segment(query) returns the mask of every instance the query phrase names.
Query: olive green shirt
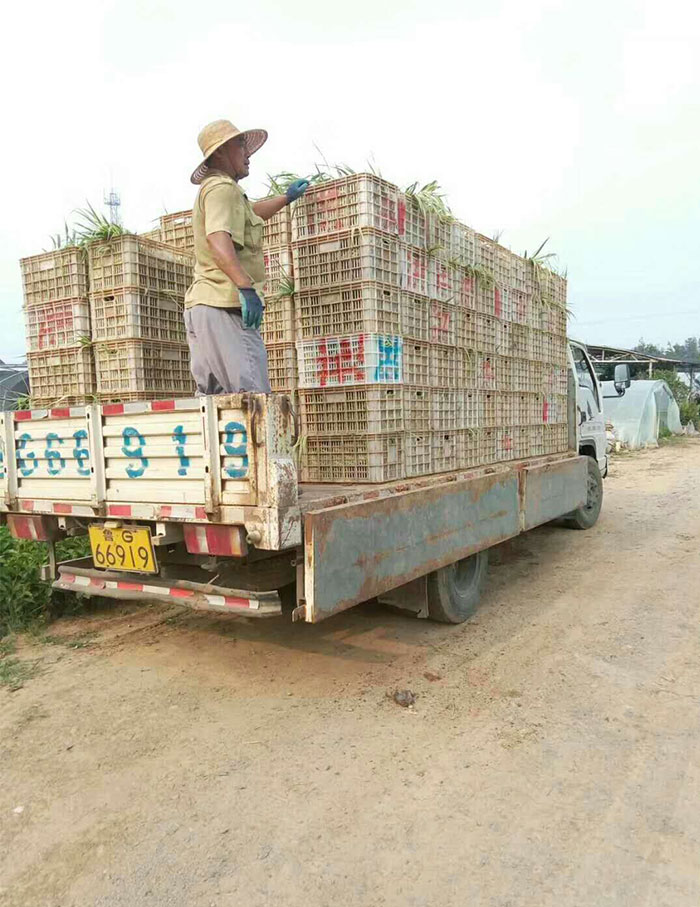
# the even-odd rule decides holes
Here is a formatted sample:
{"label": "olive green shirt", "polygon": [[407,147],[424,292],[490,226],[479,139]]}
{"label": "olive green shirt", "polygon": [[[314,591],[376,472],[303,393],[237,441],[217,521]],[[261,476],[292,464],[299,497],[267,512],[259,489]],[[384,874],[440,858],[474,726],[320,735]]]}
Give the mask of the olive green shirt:
{"label": "olive green shirt", "polygon": [[217,307],[240,307],[238,288],[219,268],[213,258],[207,239],[208,234],[223,231],[229,233],[233,240],[240,263],[250,276],[254,287],[261,296],[266,277],[263,253],[263,219],[256,215],[249,201],[234,179],[220,171],[214,171],[202,181],[193,210],[194,252],[195,258],[194,279],[185,296],[185,308],[201,304]]}

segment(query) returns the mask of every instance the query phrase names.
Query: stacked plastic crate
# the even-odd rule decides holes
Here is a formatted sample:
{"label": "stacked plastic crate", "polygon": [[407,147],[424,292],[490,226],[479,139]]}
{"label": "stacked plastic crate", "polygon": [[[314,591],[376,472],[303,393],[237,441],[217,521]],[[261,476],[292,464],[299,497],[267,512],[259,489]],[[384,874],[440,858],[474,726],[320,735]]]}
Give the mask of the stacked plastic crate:
{"label": "stacked plastic crate", "polygon": [[182,251],[193,253],[194,249],[194,238],[192,222],[192,210],[190,209],[171,214],[167,214],[160,217],[159,237],[154,237],[167,244]]}
{"label": "stacked plastic crate", "polygon": [[91,399],[95,392],[95,370],[90,345],[90,317],[88,297],[88,273],[86,256],[79,247],[69,247],[22,259],[20,263],[24,290],[24,310],[30,383],[33,405],[40,407],[79,404]]}
{"label": "stacked plastic crate", "polygon": [[132,235],[123,235],[107,241],[94,243],[88,247],[88,275],[93,347],[96,367],[97,395],[100,401],[127,402],[134,400],[155,399],[189,396],[194,392],[182,313],[184,296],[192,278],[192,256],[168,245]]}
{"label": "stacked plastic crate", "polygon": [[261,332],[268,353],[268,368],[272,391],[294,395],[298,384],[295,345],[295,289],[291,242],[291,221],[289,208],[283,208],[280,212],[265,222],[263,237],[265,266],[267,277],[264,289],[265,311]]}
{"label": "stacked plastic crate", "polygon": [[398,231],[398,189],[373,175],[356,175],[312,188],[295,206],[292,222],[296,328],[302,444],[301,472],[303,481],[340,482],[378,482],[404,477],[403,340],[401,333],[400,262]]}
{"label": "stacked plastic crate", "polygon": [[302,477],[308,481],[383,481],[472,467],[564,450],[567,446],[565,281],[533,262],[521,258],[464,225],[429,212],[414,198],[374,175],[354,175],[313,188],[297,203],[292,224],[300,410],[303,437]]}

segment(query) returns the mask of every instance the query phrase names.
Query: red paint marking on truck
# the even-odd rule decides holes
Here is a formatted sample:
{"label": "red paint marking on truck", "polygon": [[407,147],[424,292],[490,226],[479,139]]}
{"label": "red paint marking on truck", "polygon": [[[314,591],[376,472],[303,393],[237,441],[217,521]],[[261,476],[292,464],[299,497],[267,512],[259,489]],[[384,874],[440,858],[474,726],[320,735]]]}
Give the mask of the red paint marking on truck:
{"label": "red paint marking on truck", "polygon": [[102,408],[103,415],[120,415],[124,413],[124,404],[105,404]]}
{"label": "red paint marking on truck", "polygon": [[105,588],[105,582],[101,579],[94,577],[89,577],[89,585],[100,588]]}
{"label": "red paint marking on truck", "polygon": [[121,505],[113,504],[108,506],[108,514],[112,516],[116,516],[129,517],[132,515],[132,510],[130,505]]}
{"label": "red paint marking on truck", "polygon": [[32,419],[33,415],[32,411],[26,410],[21,410],[23,411],[18,411],[14,413],[15,421],[24,421]]}
{"label": "red paint marking on truck", "polygon": [[195,518],[202,520],[208,520],[208,516],[205,508],[198,505],[195,509]]}
{"label": "red paint marking on truck", "polygon": [[169,588],[171,589],[166,590],[170,596],[178,598],[188,598],[193,597],[195,593],[190,590],[174,588]]}
{"label": "red paint marking on truck", "polygon": [[117,581],[117,588],[128,591],[134,591],[143,592],[143,584],[137,583],[132,583],[124,581]]}
{"label": "red paint marking on truck", "polygon": [[61,418],[69,418],[71,414],[70,408],[56,408],[50,410],[49,416],[56,419]]}
{"label": "red paint marking on truck", "polygon": [[30,511],[34,511],[34,501],[30,500],[21,500],[19,503],[22,510]]}
{"label": "red paint marking on truck", "polygon": [[151,407],[152,411],[156,412],[159,411],[170,411],[175,409],[175,400],[168,400],[166,401],[156,401],[152,402]]}
{"label": "red paint marking on truck", "polygon": [[60,514],[70,514],[74,511],[72,505],[59,502],[55,502],[53,506],[53,512]]}

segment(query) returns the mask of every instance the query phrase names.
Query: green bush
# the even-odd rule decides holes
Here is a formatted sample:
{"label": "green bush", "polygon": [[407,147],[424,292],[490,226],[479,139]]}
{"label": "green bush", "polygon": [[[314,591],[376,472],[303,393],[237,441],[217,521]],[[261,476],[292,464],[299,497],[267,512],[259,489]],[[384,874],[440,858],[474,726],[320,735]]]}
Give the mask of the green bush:
{"label": "green bush", "polygon": [[[0,636],[23,629],[47,619],[52,601],[51,584],[40,579],[40,567],[48,561],[48,548],[44,543],[13,539],[7,527],[0,527]],[[67,539],[57,544],[57,559],[64,560],[85,556],[89,550],[87,539],[81,537]]]}

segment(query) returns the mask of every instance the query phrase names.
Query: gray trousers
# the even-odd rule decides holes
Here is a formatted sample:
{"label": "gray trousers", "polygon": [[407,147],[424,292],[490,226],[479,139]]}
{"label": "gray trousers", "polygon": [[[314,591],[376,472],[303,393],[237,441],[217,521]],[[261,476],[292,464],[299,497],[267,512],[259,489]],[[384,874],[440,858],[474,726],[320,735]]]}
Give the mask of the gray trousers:
{"label": "gray trousers", "polygon": [[271,393],[268,373],[267,353],[259,331],[254,329],[244,329],[240,309],[227,309],[199,304],[185,310],[184,317],[191,358],[191,371],[196,382],[198,396],[228,393],[250,392]]}

